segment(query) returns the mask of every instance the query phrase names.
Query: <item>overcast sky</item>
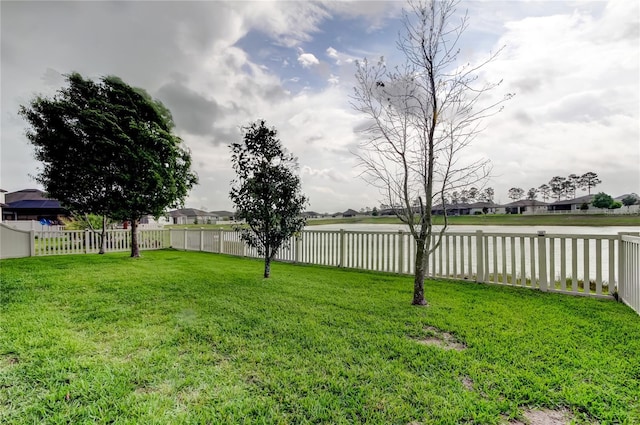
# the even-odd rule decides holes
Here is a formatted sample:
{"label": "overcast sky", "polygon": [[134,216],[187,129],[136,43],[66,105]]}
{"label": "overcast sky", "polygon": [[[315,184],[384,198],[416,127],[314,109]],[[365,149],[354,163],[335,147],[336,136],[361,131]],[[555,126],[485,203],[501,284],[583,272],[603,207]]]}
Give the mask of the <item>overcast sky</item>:
{"label": "overcast sky", "polygon": [[[191,151],[200,182],[187,199],[186,206],[208,210],[233,209],[228,193],[233,176],[228,145],[241,139],[240,127],[261,118],[276,128],[285,147],[299,158],[303,192],[310,198],[310,211],[333,212],[380,205],[383,198],[360,178],[354,155],[358,137],[354,130],[362,118],[350,105],[356,59],[385,57],[390,65],[400,59],[396,50],[402,1],[298,2],[289,1],[117,2],[1,1],[1,154],[0,188],[11,191],[39,186],[32,178],[39,166],[25,137],[26,123],[17,115],[18,107],[39,94],[50,95],[65,84],[63,74],[75,71],[92,78],[115,74],[131,85],[141,87],[170,108],[176,123],[176,131]],[[637,1],[462,1],[458,8],[469,10],[470,26],[463,39],[461,58],[472,61],[506,44],[500,56],[484,70],[489,77],[505,80],[498,90],[517,94],[500,114],[490,119],[484,132],[475,142],[470,155],[483,155],[493,162],[493,177],[485,184],[495,189],[497,201],[508,202],[507,192],[512,186],[526,189],[546,183],[554,176],[595,171],[604,182],[595,189],[615,195],[640,191],[640,14]]]}

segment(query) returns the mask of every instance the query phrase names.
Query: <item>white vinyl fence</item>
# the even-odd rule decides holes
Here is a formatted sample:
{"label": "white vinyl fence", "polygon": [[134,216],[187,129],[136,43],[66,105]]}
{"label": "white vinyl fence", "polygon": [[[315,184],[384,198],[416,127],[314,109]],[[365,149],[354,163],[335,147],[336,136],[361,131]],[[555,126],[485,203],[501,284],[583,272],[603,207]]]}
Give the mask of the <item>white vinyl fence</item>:
{"label": "white vinyl fence", "polygon": [[640,314],[640,237],[627,235],[621,236],[621,250],[619,267],[620,269],[620,282],[618,290],[619,299],[628,305],[633,309]]}
{"label": "white vinyl fence", "polygon": [[[428,268],[428,277],[461,279],[533,288],[546,291],[605,298],[618,298],[640,314],[640,238],[638,234],[594,235],[547,234],[541,231],[536,234],[489,233],[477,232],[447,232],[431,257]],[[279,251],[275,260],[405,274],[413,274],[416,244],[408,232],[319,231],[304,230]],[[2,258],[30,256],[97,253],[99,249],[99,235],[89,231],[54,231],[26,232],[1,226],[2,230]],[[170,229],[166,230],[139,230],[138,236],[140,250],[171,248],[186,250],[228,254],[238,256],[259,257],[258,252],[244,243],[237,232],[218,229]],[[130,230],[108,230],[105,248],[107,252],[130,250]],[[434,234],[432,245],[437,241]]]}
{"label": "white vinyl fence", "polygon": [[[453,232],[446,234],[430,259],[429,277],[463,279],[534,288],[547,291],[606,298],[613,298],[616,294],[626,297],[640,293],[638,264],[640,252],[636,238],[624,234],[608,235],[538,234],[485,233],[478,231],[465,233]],[[297,237],[292,237],[287,245],[277,255],[276,260],[406,274],[413,274],[416,245],[408,232],[319,231],[305,230]],[[170,229],[170,243],[173,248],[254,257],[259,256],[256,250],[246,246],[233,231],[197,229]],[[629,301],[624,301],[638,311]],[[437,242],[435,235],[431,243]],[[621,294],[621,287],[627,292]],[[621,246],[624,256],[620,256]]]}
{"label": "white vinyl fence", "polygon": [[[100,235],[91,231],[76,230],[78,231],[45,231],[35,232],[35,243],[34,256],[94,253],[98,253],[100,248]],[[138,244],[140,250],[160,249],[169,247],[168,233],[164,230],[138,230]],[[131,230],[106,230],[105,252],[117,252],[130,250],[131,242]]]}

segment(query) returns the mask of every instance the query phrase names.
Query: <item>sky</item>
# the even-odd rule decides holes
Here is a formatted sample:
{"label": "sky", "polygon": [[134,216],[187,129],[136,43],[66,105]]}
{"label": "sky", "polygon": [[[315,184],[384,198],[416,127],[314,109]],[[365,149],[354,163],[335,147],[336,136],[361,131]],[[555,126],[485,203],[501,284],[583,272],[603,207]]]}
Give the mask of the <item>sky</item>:
{"label": "sky", "polygon": [[[390,66],[403,61],[396,47],[404,3],[400,1],[195,1],[42,2],[0,1],[0,130],[0,188],[9,191],[40,187],[33,177],[40,167],[25,136],[27,124],[16,112],[37,95],[51,96],[65,84],[64,75],[74,71],[92,79],[115,74],[131,85],[143,88],[171,109],[178,134],[190,150],[199,182],[192,190],[184,206],[208,210],[234,210],[228,195],[233,174],[229,144],[242,140],[241,128],[261,118],[276,129],[284,146],[298,158],[302,189],[310,201],[308,209],[322,213],[378,206],[384,201],[378,190],[363,181],[355,154],[360,136],[356,131],[364,117],[351,107],[356,60],[384,58]],[[482,69],[483,77],[503,81],[494,94],[516,93],[500,113],[486,120],[484,129],[464,155],[489,159],[494,169],[485,186],[494,188],[497,202],[510,203],[507,193],[510,187],[535,188],[555,177],[596,172],[603,182],[595,189],[615,196],[640,190],[640,11],[636,1],[618,0],[602,1],[462,0],[457,9],[469,13],[469,26],[461,40],[460,60],[474,62],[505,46],[498,57]]]}

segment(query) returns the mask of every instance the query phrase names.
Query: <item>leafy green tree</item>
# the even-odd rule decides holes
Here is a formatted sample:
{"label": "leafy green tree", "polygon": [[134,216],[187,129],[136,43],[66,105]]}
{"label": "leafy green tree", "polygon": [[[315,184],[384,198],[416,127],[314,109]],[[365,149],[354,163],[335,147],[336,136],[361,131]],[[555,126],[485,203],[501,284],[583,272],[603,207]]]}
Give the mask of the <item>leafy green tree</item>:
{"label": "leafy green tree", "polygon": [[639,198],[638,198],[632,194],[631,194],[622,199],[622,204],[627,207],[633,205],[638,202]]}
{"label": "leafy green tree", "polygon": [[614,202],[613,198],[609,195],[603,192],[599,192],[601,193],[596,194],[593,199],[592,201],[592,205],[597,208],[610,208],[614,203]]}
{"label": "leafy green tree", "polygon": [[301,192],[300,179],[294,172],[298,169],[297,159],[283,147],[274,128],[267,128],[264,119],[243,128],[244,133],[243,142],[231,144],[232,164],[237,177],[232,183],[230,197],[236,208],[236,220],[245,220],[246,226],[237,227],[242,239],[257,250],[264,259],[264,278],[270,277],[270,265],[280,248],[286,245],[292,235],[302,230],[306,221],[302,214],[308,200]]}
{"label": "leafy green tree", "polygon": [[597,173],[591,172],[587,172],[580,177],[581,186],[584,190],[588,190],[588,194],[590,194],[590,190],[602,182],[598,177]]}
{"label": "leafy green tree", "polygon": [[379,214],[377,207],[373,207],[372,212],[372,216],[377,217]]}
{"label": "leafy green tree", "polygon": [[197,181],[196,175],[190,171],[191,159],[189,151],[181,146],[181,139],[172,133],[174,125],[170,112],[161,102],[153,99],[144,90],[131,87],[117,77],[107,76],[95,82],[75,72],[67,76],[68,87],[61,88],[53,98],[37,97],[26,106],[21,106],[20,113],[31,126],[26,136],[35,148],[36,158],[45,165],[36,178],[50,196],[57,199],[71,210],[81,214],[96,214],[131,223],[131,257],[138,257],[137,226],[139,219],[146,215],[160,216],[166,208],[181,206],[189,190]]}

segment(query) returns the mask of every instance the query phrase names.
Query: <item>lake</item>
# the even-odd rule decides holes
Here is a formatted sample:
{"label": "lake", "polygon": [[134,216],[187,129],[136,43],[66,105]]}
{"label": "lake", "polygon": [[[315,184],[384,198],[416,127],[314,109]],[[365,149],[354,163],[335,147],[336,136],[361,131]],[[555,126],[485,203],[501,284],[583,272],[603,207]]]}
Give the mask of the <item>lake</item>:
{"label": "lake", "polygon": [[[473,234],[479,230],[486,234],[496,235],[487,238],[485,249],[489,263],[485,265],[485,269],[490,269],[495,273],[529,277],[536,274],[534,267],[536,262],[530,262],[532,249],[536,258],[538,238],[511,238],[510,235],[537,235],[541,230],[554,237],[547,238],[547,266],[551,277],[557,280],[568,277],[575,279],[584,279],[586,273],[589,279],[606,283],[612,278],[617,280],[617,267],[611,269],[609,264],[617,264],[617,242],[601,239],[605,236],[616,236],[622,232],[640,232],[640,226],[613,226],[601,227],[579,226],[448,226],[447,234]],[[455,269],[455,262],[462,263],[461,257],[469,257],[466,268],[470,263],[473,274],[478,269],[475,260],[476,243],[471,241],[472,237],[458,236],[456,242],[449,238],[443,243],[445,249],[438,251],[432,261],[436,263],[443,263],[446,269]],[[407,226],[399,224],[350,224],[340,223],[305,227],[306,231],[336,231],[343,230],[353,232],[408,232]],[[377,244],[375,240],[369,241],[353,240],[349,245],[355,258],[369,257],[373,263],[382,255],[378,247],[366,248]],[[413,253],[409,237],[404,237],[403,252],[410,257]],[[406,270],[412,270],[413,258],[406,258]],[[613,263],[609,258],[609,247],[614,249]],[[517,261],[511,260],[512,250]],[[442,226],[434,226],[434,230],[440,230]],[[521,262],[522,255],[526,259]]]}

